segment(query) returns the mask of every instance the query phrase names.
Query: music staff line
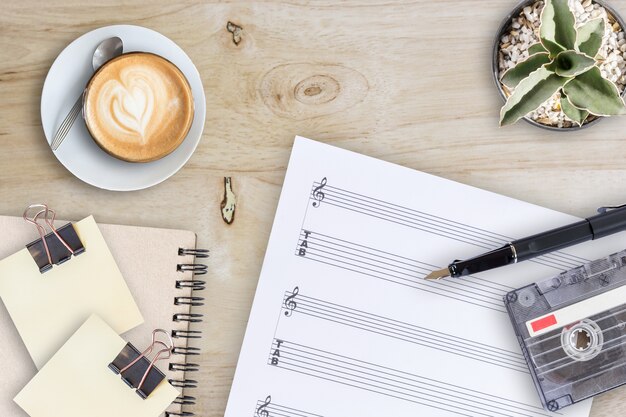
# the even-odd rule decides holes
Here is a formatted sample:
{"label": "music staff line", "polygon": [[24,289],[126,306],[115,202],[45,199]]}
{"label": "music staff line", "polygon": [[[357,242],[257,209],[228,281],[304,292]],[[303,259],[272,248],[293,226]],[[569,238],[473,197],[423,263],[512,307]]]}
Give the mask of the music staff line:
{"label": "music staff line", "polygon": [[269,396],[264,400],[258,400],[255,412],[254,417],[323,417],[323,416],[300,410],[271,402],[271,396]]}
{"label": "music staff line", "polygon": [[[474,283],[470,280],[465,280],[461,283],[454,280],[430,281],[421,278],[426,274],[420,271],[419,261],[410,260],[417,264],[413,270],[408,269],[404,266],[398,264],[403,259],[392,258],[398,256],[389,253],[310,230],[302,231],[294,254],[308,259],[354,272],[423,291],[505,313],[505,308],[502,302],[502,297],[513,288],[504,285],[495,283],[483,284]],[[306,240],[305,253],[300,252]]]}
{"label": "music staff line", "polygon": [[[419,230],[479,247],[483,249],[493,249],[514,240],[513,238],[422,212],[332,186],[325,184],[324,203],[330,205]],[[548,267],[560,270],[572,268],[588,261],[584,258],[563,252],[559,251],[533,259],[532,261]],[[314,187],[319,183],[314,183]]]}
{"label": "music staff line", "polygon": [[297,301],[292,300],[293,292],[286,291],[283,300],[284,311],[290,311],[289,318],[294,313],[306,315],[314,318],[357,329],[413,344],[435,349],[439,351],[528,374],[527,365],[521,353],[509,351],[439,331],[396,320],[367,312],[307,296],[301,293],[297,294]]}
{"label": "music staff line", "polygon": [[[363,214],[383,220],[412,228],[418,230],[436,235],[479,247],[486,250],[491,250],[502,246],[508,242],[503,241],[492,245],[480,244],[475,240],[463,235],[448,233],[442,233],[430,227],[420,227],[399,219],[393,219],[376,215],[371,211],[364,211],[354,208],[349,208],[347,204],[342,203],[338,204],[334,204],[332,199],[327,204],[350,210],[357,213]],[[558,258],[550,254],[542,255],[529,261],[551,268],[559,270],[565,270],[570,269],[578,265],[582,262],[588,261],[575,262],[567,262],[563,259]]]}
{"label": "music staff line", "polygon": [[[470,234],[492,240],[492,243],[497,243],[503,240],[511,239],[504,235],[484,229],[473,226],[410,208],[402,206],[389,202],[330,185],[323,184],[326,190],[343,197],[349,200],[365,202],[371,205],[387,208],[400,214],[431,221],[431,225],[439,225],[453,231],[464,231]],[[315,189],[318,182],[314,182],[313,187]]]}
{"label": "music staff line", "polygon": [[355,197],[355,193],[341,190],[336,187],[328,186],[325,199],[327,203],[331,201],[337,204],[344,204],[355,209],[360,207],[382,215],[395,214],[395,217],[413,221],[417,224],[423,225],[430,228],[436,228],[443,233],[448,233],[452,236],[460,238],[472,238],[471,243],[491,246],[500,245],[505,237],[489,231],[472,227],[468,225],[450,220],[441,218],[436,219],[422,212],[398,206],[392,203],[386,202],[363,196]]}
{"label": "music staff line", "polygon": [[470,417],[478,415],[489,417],[550,417],[540,407],[515,401],[452,384],[345,356],[319,349],[280,339],[275,339],[271,348],[268,365],[300,373],[305,375],[426,406]]}
{"label": "music staff line", "polygon": [[[420,278],[422,278],[432,271],[433,268],[438,268],[438,266],[403,256],[384,251],[327,235],[315,231],[314,238],[326,244],[331,244],[338,247],[349,250],[351,246],[358,247],[360,252],[393,262],[400,268],[412,273],[417,272],[421,275]],[[480,277],[470,276],[472,279],[463,284],[464,288],[492,289],[496,291],[491,293],[501,295],[503,291],[506,293],[516,288],[499,282],[493,282]],[[299,243],[301,243],[307,231],[313,233],[311,230],[301,230]],[[387,264],[393,266],[392,262]],[[480,284],[475,282],[480,280]],[[324,240],[331,239],[332,241]]]}
{"label": "music staff line", "polygon": [[[378,199],[329,185],[326,190],[335,190],[338,195],[348,199],[359,201],[370,202],[376,207],[381,206],[390,208],[401,214],[413,215],[431,221],[430,225],[436,226],[436,224],[450,226],[446,228],[453,231],[464,231],[465,233],[474,234],[481,236],[488,236],[492,245],[498,246],[516,239],[512,237],[484,229],[447,219],[434,215],[398,205]],[[557,251],[552,254],[558,254],[560,258],[569,259],[577,265],[589,261],[585,258],[563,252]],[[368,207],[373,207],[369,204]]]}

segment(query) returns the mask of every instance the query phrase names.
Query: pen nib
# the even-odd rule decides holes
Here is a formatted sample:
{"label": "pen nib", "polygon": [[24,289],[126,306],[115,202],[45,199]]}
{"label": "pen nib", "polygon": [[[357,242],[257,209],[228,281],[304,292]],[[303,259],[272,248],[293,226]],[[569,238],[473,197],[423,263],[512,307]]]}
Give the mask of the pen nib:
{"label": "pen nib", "polygon": [[437,270],[432,272],[425,277],[426,280],[438,280],[451,275],[448,268],[442,268],[444,269]]}

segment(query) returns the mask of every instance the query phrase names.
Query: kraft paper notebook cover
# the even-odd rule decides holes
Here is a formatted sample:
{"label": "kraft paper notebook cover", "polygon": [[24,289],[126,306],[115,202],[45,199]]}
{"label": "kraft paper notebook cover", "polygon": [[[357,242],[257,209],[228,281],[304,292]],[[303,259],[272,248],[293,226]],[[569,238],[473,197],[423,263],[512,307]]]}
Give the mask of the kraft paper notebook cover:
{"label": "kraft paper notebook cover", "polygon": [[[195,263],[196,234],[190,231],[98,224],[99,229],[117,264],[144,319],[144,323],[120,336],[138,346],[146,346],[150,343],[152,329],[161,328],[174,332],[175,353],[168,364],[160,364],[160,368],[179,390],[183,391],[187,398],[181,397],[167,410],[174,413],[184,411],[189,412],[194,403],[188,392],[194,384],[188,377],[188,372],[197,371],[198,366],[187,362],[186,355],[197,353],[196,349],[188,346],[189,338],[198,338],[201,334],[188,328],[190,320],[201,320],[201,315],[190,316],[190,305],[203,302],[194,292],[203,288],[202,277],[194,277],[206,273],[206,266]],[[12,400],[38,371],[4,306],[0,302],[0,336],[3,340],[3,347],[0,351],[0,366],[3,371],[3,383],[0,392],[0,417],[24,417],[28,415]],[[21,217],[0,216],[0,228],[3,232],[3,237],[0,241],[0,261],[24,248],[26,244],[39,237],[34,227],[25,223]],[[58,228],[67,222],[59,221],[54,223]],[[202,251],[199,256],[206,256]]]}

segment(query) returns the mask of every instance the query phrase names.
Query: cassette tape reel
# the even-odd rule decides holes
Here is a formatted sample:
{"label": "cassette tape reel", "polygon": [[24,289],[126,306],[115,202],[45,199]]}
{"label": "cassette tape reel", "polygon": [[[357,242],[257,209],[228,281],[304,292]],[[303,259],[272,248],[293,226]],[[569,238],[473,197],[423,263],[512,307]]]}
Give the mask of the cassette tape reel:
{"label": "cassette tape reel", "polygon": [[569,405],[602,393],[626,383],[626,250],[562,273],[555,277],[508,293],[505,298],[505,303],[523,353],[545,410],[555,411]]}

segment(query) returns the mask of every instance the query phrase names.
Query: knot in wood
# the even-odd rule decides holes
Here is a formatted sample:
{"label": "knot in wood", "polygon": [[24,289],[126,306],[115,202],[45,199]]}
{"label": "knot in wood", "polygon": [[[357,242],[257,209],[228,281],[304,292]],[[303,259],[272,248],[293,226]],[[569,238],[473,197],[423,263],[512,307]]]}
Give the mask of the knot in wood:
{"label": "knot in wood", "polygon": [[304,104],[316,105],[329,102],[333,100],[339,95],[341,88],[339,83],[333,77],[326,75],[314,75],[301,81],[295,86],[294,91],[295,99]]}
{"label": "knot in wood", "polygon": [[273,68],[262,78],[258,91],[266,106],[279,116],[296,120],[300,120],[332,114],[343,111],[361,102],[365,97],[369,89],[369,84],[363,75],[356,70],[336,64],[295,63],[279,65]]}

